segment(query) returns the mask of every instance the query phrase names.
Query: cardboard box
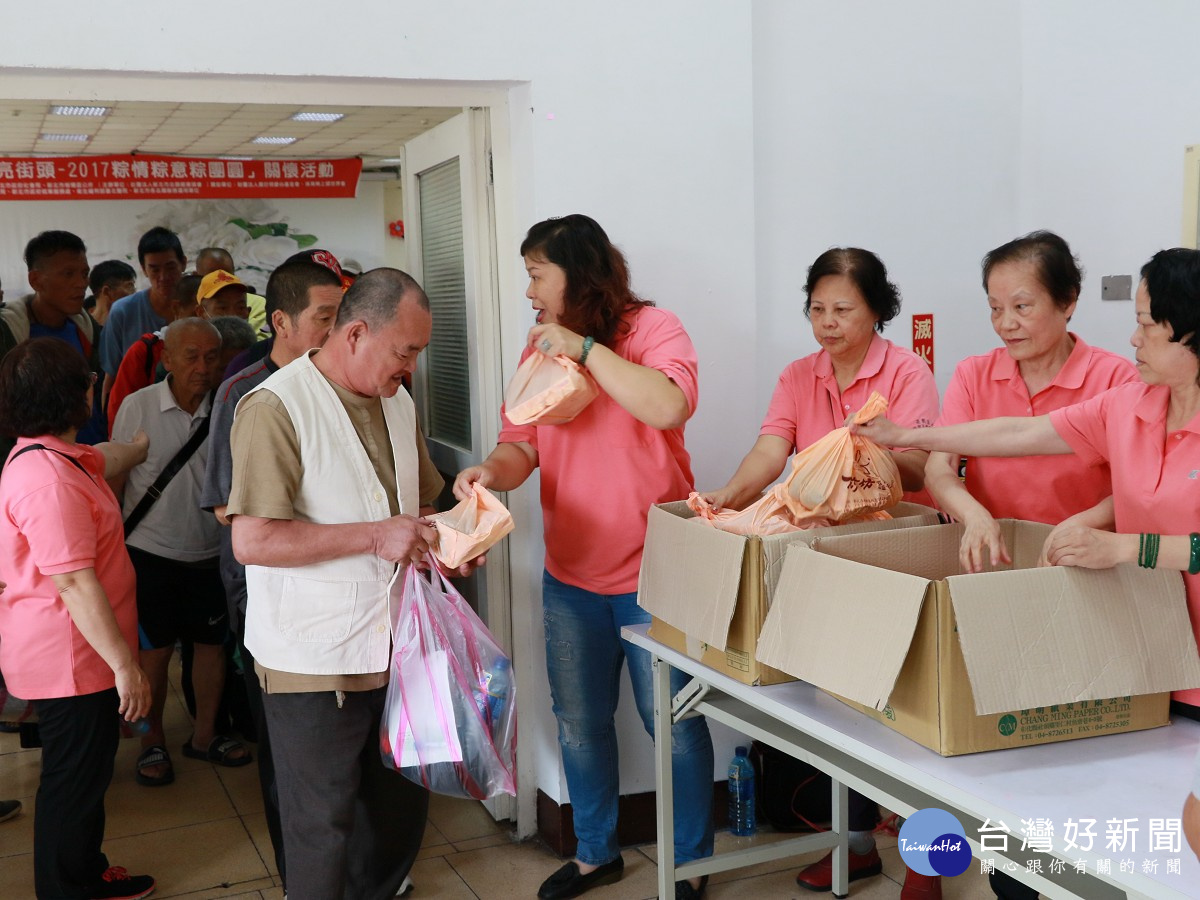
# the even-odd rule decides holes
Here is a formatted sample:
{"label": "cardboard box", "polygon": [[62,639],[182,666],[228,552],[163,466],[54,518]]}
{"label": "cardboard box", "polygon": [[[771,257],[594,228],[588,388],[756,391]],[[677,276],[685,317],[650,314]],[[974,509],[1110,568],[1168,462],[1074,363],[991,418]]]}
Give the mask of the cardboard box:
{"label": "cardboard box", "polygon": [[1200,686],[1200,664],[1179,572],[1122,566],[1106,570],[1035,566],[1049,526],[1003,519],[999,524],[1014,563],[986,573],[959,575],[958,548],[964,526],[953,524],[851,536],[825,537],[788,552],[757,651],[759,660],[818,686],[897,731],[946,756],[1145,729],[1168,724],[1169,690]]}
{"label": "cardboard box", "polygon": [[659,641],[747,684],[769,684],[795,680],[790,674],[758,663],[754,650],[778,580],[787,548],[796,543],[809,543],[821,535],[850,534],[938,523],[938,513],[929,507],[903,502],[892,510],[893,519],[760,537],[738,535],[689,521],[694,515],[685,501],[656,505],[649,510],[647,535],[639,581],[639,604],[654,616],[649,635]]}

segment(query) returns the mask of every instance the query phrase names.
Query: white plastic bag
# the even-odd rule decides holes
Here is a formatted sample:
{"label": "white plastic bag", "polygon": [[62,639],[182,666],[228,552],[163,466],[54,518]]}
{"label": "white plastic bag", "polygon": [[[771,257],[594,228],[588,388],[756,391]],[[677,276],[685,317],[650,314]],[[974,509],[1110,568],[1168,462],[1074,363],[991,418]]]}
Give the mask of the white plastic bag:
{"label": "white plastic bag", "polygon": [[482,800],[505,792],[515,796],[516,730],[516,697],[510,662],[486,627],[429,556],[429,576],[410,565],[392,587],[393,604],[399,606],[393,630],[393,655],[380,738],[383,763],[435,793]]}

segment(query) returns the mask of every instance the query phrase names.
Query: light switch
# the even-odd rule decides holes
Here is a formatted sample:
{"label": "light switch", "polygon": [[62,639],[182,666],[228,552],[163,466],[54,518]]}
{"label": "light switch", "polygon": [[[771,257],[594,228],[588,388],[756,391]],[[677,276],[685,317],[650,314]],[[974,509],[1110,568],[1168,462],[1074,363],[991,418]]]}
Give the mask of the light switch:
{"label": "light switch", "polygon": [[1132,300],[1132,275],[1113,275],[1111,276],[1103,276],[1101,280],[1101,299],[1107,301]]}

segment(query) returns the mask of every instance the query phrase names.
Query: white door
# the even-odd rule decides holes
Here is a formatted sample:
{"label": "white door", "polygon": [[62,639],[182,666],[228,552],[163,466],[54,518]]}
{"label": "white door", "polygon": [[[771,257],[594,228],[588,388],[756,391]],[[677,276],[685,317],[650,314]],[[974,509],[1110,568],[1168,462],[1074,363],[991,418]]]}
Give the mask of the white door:
{"label": "white door", "polygon": [[[433,317],[432,342],[422,355],[414,380],[414,396],[434,462],[449,486],[460,469],[481,462],[494,444],[503,389],[500,362],[500,316],[495,273],[496,259],[490,140],[486,111],[470,109],[405,144],[403,165],[405,221],[409,271],[429,295]],[[456,584],[506,650],[512,651],[507,541],[489,553],[487,566]],[[517,808],[512,798],[503,797],[485,804],[497,819],[515,818]]]}

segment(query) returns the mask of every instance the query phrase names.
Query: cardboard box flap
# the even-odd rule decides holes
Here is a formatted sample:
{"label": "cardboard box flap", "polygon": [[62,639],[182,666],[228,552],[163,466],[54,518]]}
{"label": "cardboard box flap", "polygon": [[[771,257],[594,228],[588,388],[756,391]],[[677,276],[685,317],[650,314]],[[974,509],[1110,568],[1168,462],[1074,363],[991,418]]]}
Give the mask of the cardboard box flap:
{"label": "cardboard box flap", "polygon": [[[884,708],[906,657],[929,582],[925,579],[832,557],[802,545],[794,545],[788,550],[773,602],[761,632],[756,653],[758,660],[820,687],[876,709]],[[819,539],[813,546],[822,547],[826,539]]]}
{"label": "cardboard box flap", "polygon": [[682,515],[651,506],[648,515],[653,522],[648,529],[638,587],[638,603],[644,609],[692,637],[724,650],[729,626],[735,611],[744,555],[748,543],[742,537],[692,523]]}
{"label": "cardboard box flap", "polygon": [[958,560],[958,541],[964,526],[957,524],[933,525],[877,531],[867,533],[819,538],[811,545],[821,552],[888,570],[905,573],[929,580],[938,580],[960,572]]}
{"label": "cardboard box flap", "polygon": [[1064,703],[1161,692],[1200,686],[1200,659],[1187,612],[1182,580],[1178,572],[1142,570],[1125,565],[1109,570],[1055,567],[948,577],[958,634],[978,715]]}

